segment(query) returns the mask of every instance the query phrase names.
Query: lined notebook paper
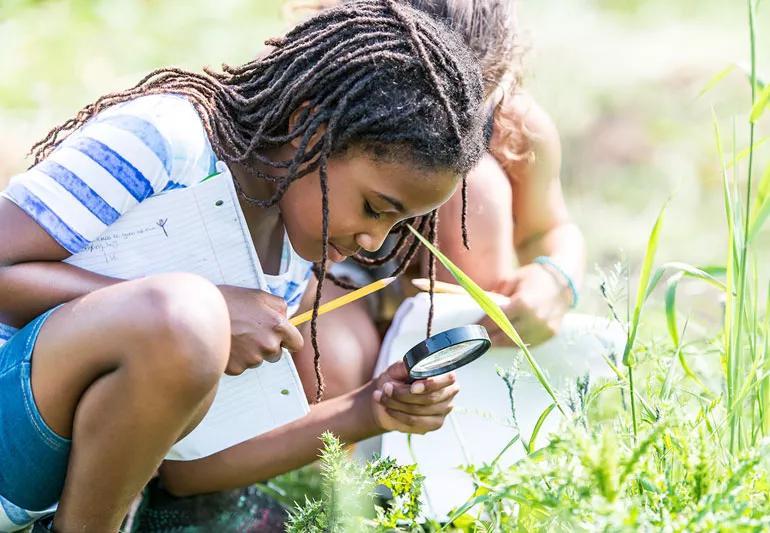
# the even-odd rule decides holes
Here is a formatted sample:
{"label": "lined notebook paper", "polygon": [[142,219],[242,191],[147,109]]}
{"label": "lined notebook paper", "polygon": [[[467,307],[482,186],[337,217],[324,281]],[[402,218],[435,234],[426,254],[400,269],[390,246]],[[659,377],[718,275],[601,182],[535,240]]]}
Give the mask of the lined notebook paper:
{"label": "lined notebook paper", "polygon": [[[118,220],[85,250],[67,259],[69,263],[100,274],[126,279],[167,272],[186,272],[198,274],[217,284],[266,289],[266,283],[227,169],[222,165],[220,174],[189,188],[175,190],[147,199]],[[191,460],[207,456],[304,416],[310,410],[290,354],[285,351],[277,363],[265,363],[238,376],[223,376],[213,403],[207,414],[196,428],[172,448],[167,458],[175,460]]]}

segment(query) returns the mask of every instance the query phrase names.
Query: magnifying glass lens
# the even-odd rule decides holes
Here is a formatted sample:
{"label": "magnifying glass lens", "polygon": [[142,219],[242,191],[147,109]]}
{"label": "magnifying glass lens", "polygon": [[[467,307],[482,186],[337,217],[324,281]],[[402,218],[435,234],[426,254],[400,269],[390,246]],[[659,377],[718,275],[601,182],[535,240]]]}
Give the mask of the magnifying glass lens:
{"label": "magnifying glass lens", "polygon": [[479,340],[470,340],[446,348],[429,355],[424,359],[418,362],[411,370],[415,372],[429,372],[436,369],[451,366],[461,361],[465,358],[473,354],[484,345],[487,341]]}
{"label": "magnifying glass lens", "polygon": [[483,326],[477,325],[467,325],[450,329],[436,334],[412,347],[405,355],[403,360],[412,381],[442,374],[453,370],[473,361],[487,351],[491,345],[488,334]]}

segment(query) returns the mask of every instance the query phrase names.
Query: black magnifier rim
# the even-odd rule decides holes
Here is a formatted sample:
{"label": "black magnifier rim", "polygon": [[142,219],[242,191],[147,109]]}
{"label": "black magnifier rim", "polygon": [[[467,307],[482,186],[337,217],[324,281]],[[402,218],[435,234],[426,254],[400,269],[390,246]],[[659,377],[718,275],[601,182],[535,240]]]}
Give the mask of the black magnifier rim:
{"label": "black magnifier rim", "polygon": [[[490,348],[491,344],[486,328],[480,325],[465,325],[440,332],[417,344],[406,353],[403,359],[412,380],[422,379],[446,373],[473,361],[482,355]],[[440,367],[425,371],[412,371],[416,365],[430,355],[458,344],[470,341],[481,342],[476,348],[463,358]]]}

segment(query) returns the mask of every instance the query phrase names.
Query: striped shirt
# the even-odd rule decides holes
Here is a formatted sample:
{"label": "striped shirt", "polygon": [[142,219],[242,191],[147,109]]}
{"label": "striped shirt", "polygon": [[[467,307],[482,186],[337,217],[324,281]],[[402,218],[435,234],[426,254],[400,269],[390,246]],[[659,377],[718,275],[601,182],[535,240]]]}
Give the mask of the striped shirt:
{"label": "striped shirt", "polygon": [[[69,136],[44,160],[27,171],[13,177],[8,186],[0,195],[12,201],[30,216],[65,249],[73,255],[82,250],[123,214],[147,198],[166,190],[196,183],[212,173],[216,160],[199,116],[188,100],[178,95],[166,94],[141,97],[106,109]],[[0,322],[0,345],[17,330]]]}
{"label": "striped shirt", "polygon": [[[216,158],[200,118],[192,104],[184,97],[170,94],[141,97],[106,109],[68,137],[44,160],[27,171],[12,178],[7,189],[0,194],[20,207],[72,255],[82,250],[123,214],[149,197],[173,189],[191,186],[216,172]],[[280,274],[266,277],[270,292],[287,300],[290,313],[295,312],[310,276],[310,264],[295,253],[287,238],[284,242]],[[17,330],[0,323],[0,345]]]}
{"label": "striped shirt", "polygon": [[123,214],[143,200],[165,190],[194,184],[212,173],[216,159],[197,113],[186,99],[173,95],[151,95],[108,108],[71,135],[47,158],[26,172],[12,178],[9,187],[2,193],[38,222],[56,241],[72,254],[82,250]]}

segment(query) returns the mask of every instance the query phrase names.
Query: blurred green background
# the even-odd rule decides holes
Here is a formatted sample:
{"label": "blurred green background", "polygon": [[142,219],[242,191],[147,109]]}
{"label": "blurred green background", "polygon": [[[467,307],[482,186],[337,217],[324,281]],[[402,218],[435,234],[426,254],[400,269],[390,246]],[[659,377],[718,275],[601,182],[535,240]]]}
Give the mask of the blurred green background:
{"label": "blurred green background", "polygon": [[[747,65],[749,54],[747,7],[741,0],[520,0],[522,38],[527,47],[525,84],[552,116],[561,131],[564,152],[563,179],[573,215],[585,231],[589,245],[589,272],[625,257],[633,268],[640,260],[654,218],[666,199],[672,196],[658,260],[681,260],[696,264],[723,263],[726,233],[722,206],[719,164],[714,145],[711,111],[714,107],[726,138],[726,151],[732,151],[733,119],[739,148],[747,146],[747,118],[750,107],[749,83],[740,67],[732,71],[716,88],[700,98],[698,94],[712,76],[730,64]],[[69,0],[1,0],[0,11],[0,185],[28,164],[25,156],[31,143],[52,127],[101,94],[130,86],[149,70],[168,64],[192,69],[246,61],[260,49],[265,38],[282,32],[287,26],[278,0]],[[763,34],[770,29],[770,5],[760,5],[758,27],[759,72],[770,79],[770,48]],[[755,172],[758,177],[770,161],[770,141],[760,149]],[[765,114],[757,139],[769,133],[770,112]],[[596,287],[596,280],[589,277],[587,285]]]}

